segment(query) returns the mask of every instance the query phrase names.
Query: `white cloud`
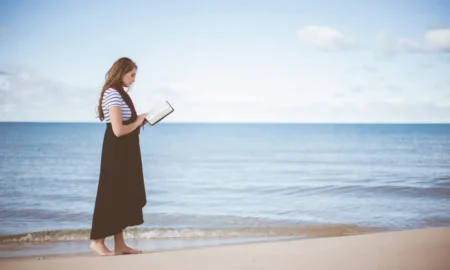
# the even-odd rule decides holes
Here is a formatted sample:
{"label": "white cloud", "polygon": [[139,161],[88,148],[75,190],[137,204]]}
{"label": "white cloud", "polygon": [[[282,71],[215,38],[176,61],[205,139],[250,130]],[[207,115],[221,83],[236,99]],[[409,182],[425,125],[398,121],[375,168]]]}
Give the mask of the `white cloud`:
{"label": "white cloud", "polygon": [[355,46],[355,40],[353,37],[347,36],[337,30],[330,27],[324,26],[307,26],[298,30],[297,33],[299,39],[306,43],[310,44],[317,47],[321,49],[333,51],[349,48]]}
{"label": "white cloud", "polygon": [[197,104],[197,106],[188,106],[182,110],[187,114],[179,116],[179,121],[207,122],[211,122],[211,116],[214,116],[214,122],[254,122],[259,123],[270,122],[287,123],[291,122],[322,123],[411,123],[450,122],[450,107],[446,107],[441,104],[407,103],[404,100],[392,98],[383,102],[371,102],[367,103],[345,102],[340,104],[327,102],[313,102],[306,105],[271,107],[267,105],[246,103],[240,104]]}
{"label": "white cloud", "polygon": [[397,98],[393,98],[382,102],[371,102],[363,104],[359,104],[352,102],[345,103],[340,105],[334,105],[319,103],[313,104],[307,107],[292,110],[291,114],[296,116],[296,121],[319,122],[340,122],[377,123],[415,123],[420,122],[424,123],[437,122],[450,122],[450,107],[445,107],[441,104],[413,103],[409,103]]}
{"label": "white cloud", "polygon": [[[435,121],[450,120],[449,108],[445,107],[448,101],[439,100],[438,104],[435,96],[425,101],[422,94],[409,86],[397,83],[406,91],[388,92],[362,78],[358,81],[353,80],[354,76],[341,74],[327,75],[325,81],[322,73],[306,69],[301,77],[287,75],[283,72],[263,78],[263,73],[247,73],[241,70],[233,71],[243,77],[235,78],[233,73],[214,72],[196,73],[182,81],[158,81],[144,85],[137,84],[130,93],[136,103],[145,109],[149,101],[160,97],[158,101],[169,100],[174,106],[177,112],[168,118],[166,122],[392,122]],[[0,120],[13,121],[99,121],[95,117],[100,86],[93,86],[88,89],[81,89],[46,79],[28,70],[18,70],[4,69],[0,69]]]}
{"label": "white cloud", "polygon": [[97,93],[91,89],[81,89],[43,78],[34,72],[27,70],[22,70],[16,69],[7,71],[3,68],[0,74],[0,121],[95,121],[96,114],[95,109],[96,103],[98,99]]}
{"label": "white cloud", "polygon": [[450,99],[446,100],[448,101],[442,101],[435,104],[436,106],[437,107],[450,109]]}
{"label": "white cloud", "polygon": [[446,29],[442,28],[443,29],[435,29],[429,30],[425,32],[423,40],[419,40],[421,41],[405,38],[400,38],[398,41],[398,47],[399,51],[404,52],[438,52],[436,53],[443,52],[450,52],[450,29]]}
{"label": "white cloud", "polygon": [[[68,84],[48,79],[37,73],[29,69],[7,68],[0,67],[0,121],[34,121],[93,122],[99,122],[97,115],[97,105],[102,85],[92,85],[85,88],[75,87]],[[180,97],[184,87],[181,84],[172,82],[156,83],[148,88],[133,87],[129,93],[133,99],[138,113],[142,113],[158,103],[167,101],[178,106],[179,101],[183,101]]]}
{"label": "white cloud", "polygon": [[450,51],[450,29],[433,29],[435,30],[430,30],[426,32],[425,37],[425,41],[427,45],[431,50],[438,51]]}
{"label": "white cloud", "polygon": [[398,47],[401,52],[420,52],[424,51],[424,47],[418,42],[413,40],[402,38],[398,40]]}

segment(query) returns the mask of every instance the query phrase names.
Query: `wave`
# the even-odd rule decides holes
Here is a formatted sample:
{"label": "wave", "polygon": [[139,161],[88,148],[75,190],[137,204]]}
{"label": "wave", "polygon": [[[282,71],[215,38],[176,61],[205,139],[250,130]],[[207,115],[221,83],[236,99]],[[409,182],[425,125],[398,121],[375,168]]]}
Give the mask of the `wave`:
{"label": "wave", "polygon": [[[129,228],[124,231],[124,237],[128,239],[183,239],[228,238],[251,237],[278,237],[282,236],[315,237],[339,236],[359,234],[380,231],[380,228],[365,227],[354,225],[347,225],[325,225],[303,226],[281,227],[250,227],[228,228]],[[79,229],[77,230],[61,230],[43,231],[19,234],[0,236],[0,243],[4,244],[8,243],[33,242],[55,242],[78,241],[84,241],[89,240],[90,230],[86,229]]]}
{"label": "wave", "polygon": [[384,184],[386,185],[376,184],[354,185],[350,184],[325,184],[313,186],[294,186],[287,188],[276,188],[272,190],[265,189],[265,193],[277,194],[277,193],[290,196],[295,195],[324,194],[331,193],[339,195],[353,194],[358,195],[366,194],[384,196],[400,196],[438,198],[450,198],[450,182],[443,182],[432,186],[415,186]]}
{"label": "wave", "polygon": [[450,187],[450,176],[448,175],[444,175],[446,176],[437,177],[433,179],[434,184],[441,187]]}

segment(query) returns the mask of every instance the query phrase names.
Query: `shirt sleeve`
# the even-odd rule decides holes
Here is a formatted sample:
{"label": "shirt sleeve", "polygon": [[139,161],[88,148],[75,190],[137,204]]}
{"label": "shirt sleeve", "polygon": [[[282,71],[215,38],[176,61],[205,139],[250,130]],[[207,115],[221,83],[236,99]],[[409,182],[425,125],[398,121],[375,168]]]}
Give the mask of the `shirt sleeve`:
{"label": "shirt sleeve", "polygon": [[122,103],[122,98],[120,94],[117,91],[113,90],[108,90],[107,92],[106,90],[103,100],[103,102],[105,110],[109,110],[110,108],[114,106],[118,106],[121,107]]}

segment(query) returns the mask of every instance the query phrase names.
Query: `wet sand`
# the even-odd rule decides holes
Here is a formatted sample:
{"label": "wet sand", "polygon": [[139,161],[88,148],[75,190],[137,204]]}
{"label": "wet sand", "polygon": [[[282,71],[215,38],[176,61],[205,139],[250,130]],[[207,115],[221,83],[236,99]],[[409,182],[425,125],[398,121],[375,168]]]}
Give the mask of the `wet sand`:
{"label": "wet sand", "polygon": [[374,233],[359,235],[297,240],[290,240],[261,243],[252,243],[158,252],[145,252],[139,255],[127,255],[108,257],[99,257],[92,254],[88,255],[56,256],[41,258],[24,258],[4,259],[0,260],[0,269],[31,269],[35,270],[46,269],[51,270],[62,269],[66,270],[79,269],[87,270],[92,269],[199,269],[217,270],[222,269],[278,269],[363,270],[381,269],[386,270],[395,269],[420,270],[450,270],[450,228],[430,228],[416,230]]}

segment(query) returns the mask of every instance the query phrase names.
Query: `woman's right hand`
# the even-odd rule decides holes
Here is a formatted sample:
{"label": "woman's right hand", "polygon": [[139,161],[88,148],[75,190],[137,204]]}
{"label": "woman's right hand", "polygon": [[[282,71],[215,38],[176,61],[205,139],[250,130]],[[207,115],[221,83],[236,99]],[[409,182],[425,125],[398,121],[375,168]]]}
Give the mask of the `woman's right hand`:
{"label": "woman's right hand", "polygon": [[145,118],[148,114],[149,113],[145,113],[137,116],[137,120],[136,120],[139,126],[143,126],[143,125],[145,122]]}

